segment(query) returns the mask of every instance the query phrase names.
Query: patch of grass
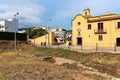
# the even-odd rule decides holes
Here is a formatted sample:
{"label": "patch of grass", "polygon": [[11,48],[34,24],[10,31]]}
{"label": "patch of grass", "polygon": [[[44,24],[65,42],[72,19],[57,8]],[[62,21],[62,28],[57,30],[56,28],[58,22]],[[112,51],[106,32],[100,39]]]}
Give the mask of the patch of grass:
{"label": "patch of grass", "polygon": [[0,55],[8,55],[8,56],[12,55],[16,55],[17,53],[14,51],[4,51],[6,52],[2,52]]}
{"label": "patch of grass", "polygon": [[37,48],[38,50],[43,52],[50,53],[54,50],[51,48],[45,48],[41,47],[43,48]]}
{"label": "patch of grass", "polygon": [[120,56],[120,54],[117,56],[116,54],[106,53],[96,53],[91,56],[95,58],[91,59],[96,62],[104,64],[108,64],[113,65],[111,64],[115,65],[113,64],[118,64],[120,59],[117,57]]}
{"label": "patch of grass", "polygon": [[0,70],[0,80],[12,80],[10,77],[6,76],[2,70]]}

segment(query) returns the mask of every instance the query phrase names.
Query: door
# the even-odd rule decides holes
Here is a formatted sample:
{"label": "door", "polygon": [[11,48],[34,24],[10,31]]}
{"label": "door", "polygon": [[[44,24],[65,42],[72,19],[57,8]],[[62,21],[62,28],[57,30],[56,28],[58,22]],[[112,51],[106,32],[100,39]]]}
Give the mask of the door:
{"label": "door", "polygon": [[83,38],[79,37],[77,39],[77,45],[82,45],[82,39]]}
{"label": "door", "polygon": [[120,46],[120,38],[116,38],[116,45],[119,46]]}

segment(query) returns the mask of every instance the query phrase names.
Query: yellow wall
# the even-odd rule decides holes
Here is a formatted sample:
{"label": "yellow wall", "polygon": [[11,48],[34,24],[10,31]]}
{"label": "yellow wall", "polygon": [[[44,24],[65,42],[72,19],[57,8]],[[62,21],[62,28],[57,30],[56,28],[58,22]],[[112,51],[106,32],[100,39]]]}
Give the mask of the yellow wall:
{"label": "yellow wall", "polygon": [[[83,30],[86,28],[84,26],[88,25],[83,23],[86,23],[88,21],[80,14],[78,15],[76,16],[78,17],[74,18],[76,19],[71,22],[75,24],[72,24],[72,43],[75,45],[77,45],[77,39],[75,38],[80,37],[86,36],[85,35],[85,34]],[[78,30],[80,30],[80,36],[78,36]],[[78,25],[78,22],[80,22],[80,25]],[[84,41],[84,40],[83,39],[83,41]]]}
{"label": "yellow wall", "polygon": [[53,45],[58,43],[54,40],[55,36],[53,32],[50,32],[50,33],[40,37],[34,39],[30,39],[32,43],[32,44],[39,45],[40,45],[42,41],[42,43],[46,42],[46,45],[50,45],[48,44]]}
{"label": "yellow wall", "polygon": [[[97,46],[104,47],[114,47],[116,42],[116,38],[119,37],[120,37],[120,29],[117,28],[117,23],[120,22],[120,20],[115,20],[103,21],[99,21],[103,23],[103,27],[106,33],[107,32],[106,34],[97,34],[93,33],[96,32],[94,31],[98,29],[98,23],[100,22],[95,21],[97,22],[92,22],[88,23],[87,21],[87,17],[86,19],[82,14],[78,14],[72,21],[72,43],[74,46],[78,45],[77,42],[77,38],[80,37],[82,38],[82,45],[85,46],[96,46],[97,43],[99,45]],[[98,40],[98,36],[100,35],[103,35],[103,40],[101,41]],[[91,24],[91,28],[89,31],[88,28],[88,24]],[[78,35],[78,29],[80,29],[80,35]],[[78,25],[78,23],[79,22],[82,24]],[[108,17],[107,15],[106,17]],[[90,19],[92,19],[91,17]]]}

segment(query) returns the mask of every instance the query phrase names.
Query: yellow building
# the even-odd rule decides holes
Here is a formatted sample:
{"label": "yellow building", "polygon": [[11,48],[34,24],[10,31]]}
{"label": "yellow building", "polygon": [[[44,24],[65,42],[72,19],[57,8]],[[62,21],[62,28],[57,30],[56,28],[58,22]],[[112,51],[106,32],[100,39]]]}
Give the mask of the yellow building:
{"label": "yellow building", "polygon": [[55,40],[55,36],[53,32],[48,32],[50,33],[43,36],[33,39],[30,39],[31,43],[37,45],[41,45],[41,43],[45,43],[47,47],[48,46],[57,44],[57,42]]}
{"label": "yellow building", "polygon": [[72,44],[76,46],[76,45],[91,46],[95,46],[97,45],[101,47],[114,47],[115,45],[120,46],[120,15],[114,14],[108,14],[108,12],[107,10],[105,15],[95,16],[91,16],[90,13],[90,9],[84,9],[83,12],[83,14],[80,14],[76,15],[72,21]]}

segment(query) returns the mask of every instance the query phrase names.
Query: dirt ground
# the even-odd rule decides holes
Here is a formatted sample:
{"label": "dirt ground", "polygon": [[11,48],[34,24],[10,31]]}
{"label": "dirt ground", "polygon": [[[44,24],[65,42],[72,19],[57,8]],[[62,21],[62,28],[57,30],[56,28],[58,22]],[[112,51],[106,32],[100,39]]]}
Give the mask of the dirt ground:
{"label": "dirt ground", "polygon": [[71,69],[69,69],[64,66],[59,66],[52,63],[44,62],[46,61],[41,61],[35,57],[29,57],[21,56],[17,54],[16,54],[13,52],[3,52],[5,53],[0,53],[0,80],[95,80],[92,77],[83,75],[79,70]]}
{"label": "dirt ground", "polygon": [[[31,46],[27,46],[23,45],[24,46],[20,46],[17,50],[17,52],[16,54],[14,50],[4,48],[0,53],[0,80],[120,80],[116,78],[114,79],[107,78],[93,73],[94,70],[90,71],[92,68],[95,69],[102,70],[99,72],[107,73],[119,76],[120,70],[120,65],[119,67],[120,61],[119,63],[120,57],[119,59],[120,55],[118,54],[116,54],[100,53],[83,54],[83,53],[78,54],[78,53],[72,51],[72,52],[61,49],[59,50],[55,49],[39,48]],[[42,57],[46,57],[44,56],[52,56],[64,58],[72,60],[79,61],[80,63],[84,63],[84,65],[88,67],[87,69],[79,66],[78,68],[75,63],[75,66],[74,64],[70,65],[71,64],[58,65],[54,63],[50,63],[53,61],[47,62],[49,61],[44,61],[38,58]],[[91,69],[87,70],[90,66]],[[62,62],[64,61],[60,60],[58,61],[62,61]],[[92,72],[93,74],[90,73]],[[83,73],[84,72],[86,73]]]}

